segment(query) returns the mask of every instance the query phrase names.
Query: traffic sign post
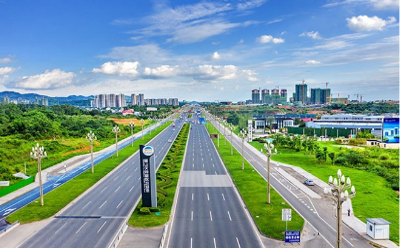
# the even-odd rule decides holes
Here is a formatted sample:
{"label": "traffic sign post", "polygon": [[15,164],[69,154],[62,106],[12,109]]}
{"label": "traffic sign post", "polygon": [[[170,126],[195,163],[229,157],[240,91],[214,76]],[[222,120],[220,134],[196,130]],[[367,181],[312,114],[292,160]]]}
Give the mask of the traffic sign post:
{"label": "traffic sign post", "polygon": [[297,242],[295,243],[300,243],[300,231],[285,231],[285,242],[288,243],[292,243]]}
{"label": "traffic sign post", "polygon": [[282,221],[285,221],[286,223],[286,227],[285,231],[287,231],[287,221],[291,221],[291,209],[282,209]]}

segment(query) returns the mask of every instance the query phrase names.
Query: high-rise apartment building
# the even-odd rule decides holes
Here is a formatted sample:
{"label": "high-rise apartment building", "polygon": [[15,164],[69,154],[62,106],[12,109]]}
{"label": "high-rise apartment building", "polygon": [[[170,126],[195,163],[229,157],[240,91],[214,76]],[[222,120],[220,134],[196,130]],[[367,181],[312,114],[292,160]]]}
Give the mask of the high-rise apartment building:
{"label": "high-rise apartment building", "polygon": [[136,94],[131,94],[131,105],[135,106],[138,105],[138,101],[137,96]]}
{"label": "high-rise apartment building", "polygon": [[263,104],[267,104],[268,102],[269,94],[269,90],[267,89],[263,89],[261,92],[261,103]]}
{"label": "high-rise apartment building", "polygon": [[301,102],[303,105],[307,103],[307,84],[296,84],[295,86],[294,101],[297,102]]}
{"label": "high-rise apartment building", "polygon": [[329,102],[330,90],[330,89],[312,88],[311,90],[311,94],[310,103],[313,104],[325,104]]}
{"label": "high-rise apartment building", "polygon": [[255,104],[259,104],[260,102],[260,91],[257,89],[253,89],[252,92],[252,103]]}
{"label": "high-rise apartment building", "polygon": [[175,106],[179,106],[179,103],[178,98],[169,98],[168,102],[169,104],[170,105]]}
{"label": "high-rise apartment building", "polygon": [[144,94],[142,93],[138,95],[138,106],[144,106],[145,104]]}

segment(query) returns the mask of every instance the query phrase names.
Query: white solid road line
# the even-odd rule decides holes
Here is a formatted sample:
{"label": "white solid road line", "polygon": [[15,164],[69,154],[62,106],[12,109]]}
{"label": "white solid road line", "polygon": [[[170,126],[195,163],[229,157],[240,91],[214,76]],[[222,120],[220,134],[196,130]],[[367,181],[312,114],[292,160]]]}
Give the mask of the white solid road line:
{"label": "white solid road line", "polygon": [[105,221],[102,226],[98,229],[97,233],[101,232],[100,231],[106,223],[108,221]]}

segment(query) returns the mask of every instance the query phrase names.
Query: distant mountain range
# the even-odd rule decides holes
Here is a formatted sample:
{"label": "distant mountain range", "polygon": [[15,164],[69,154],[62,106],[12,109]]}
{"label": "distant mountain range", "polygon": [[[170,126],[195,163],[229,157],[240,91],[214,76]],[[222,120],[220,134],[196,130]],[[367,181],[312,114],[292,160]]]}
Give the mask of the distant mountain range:
{"label": "distant mountain range", "polygon": [[71,95],[67,97],[51,97],[34,93],[28,93],[22,94],[18,92],[10,91],[2,91],[4,92],[0,92],[0,100],[7,96],[10,100],[11,101],[16,100],[20,102],[28,100],[30,104],[36,102],[36,99],[44,99],[42,98],[48,99],[49,105],[62,104],[74,105],[79,106],[90,106],[90,101],[94,98],[93,96]]}

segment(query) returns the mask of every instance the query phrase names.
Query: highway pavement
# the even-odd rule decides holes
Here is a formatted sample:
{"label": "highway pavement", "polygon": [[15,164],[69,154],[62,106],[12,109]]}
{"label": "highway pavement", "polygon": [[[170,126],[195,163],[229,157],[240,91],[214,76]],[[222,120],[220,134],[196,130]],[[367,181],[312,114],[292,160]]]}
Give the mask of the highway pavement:
{"label": "highway pavement", "polygon": [[[277,171],[276,164],[271,163],[271,186],[297,211],[314,229],[317,234],[322,237],[324,242],[322,245],[325,247],[336,247],[336,219],[332,213],[332,201],[328,199],[320,197],[312,198],[310,197],[279,173]],[[266,167],[266,158],[260,157],[257,151],[245,142],[244,151],[244,157],[258,172],[266,181],[268,172]],[[372,247],[362,236],[357,233],[354,233],[351,229],[344,225],[343,226],[343,233],[349,234],[342,237],[342,247],[352,248],[353,247]],[[234,135],[232,141],[234,148],[241,153],[242,149],[242,141],[238,136]],[[212,120],[212,124],[223,134],[223,127],[209,115],[207,113],[208,119]],[[225,132],[227,135],[231,133],[227,130]],[[228,141],[232,139],[229,136]]]}
{"label": "highway pavement", "polygon": [[262,243],[255,226],[231,180],[213,144],[207,131],[203,125],[196,121],[192,124],[183,166],[180,176],[179,186],[175,198],[177,199],[169,234],[166,241],[166,247],[185,247],[189,248],[202,247],[225,247],[229,248],[238,247],[263,247]]}
{"label": "highway pavement", "polygon": [[[66,207],[66,209],[53,218],[52,221],[26,241],[19,247],[109,247],[137,204],[141,196],[139,156],[138,151],[115,169],[106,177],[101,180],[84,194]],[[167,141],[170,139],[174,140],[182,127],[182,121],[179,119],[175,121],[176,127],[169,126],[151,141],[147,145],[153,146],[155,151],[155,161],[158,168],[163,159],[167,153],[172,143]],[[141,140],[137,140],[134,145],[139,145]]]}

